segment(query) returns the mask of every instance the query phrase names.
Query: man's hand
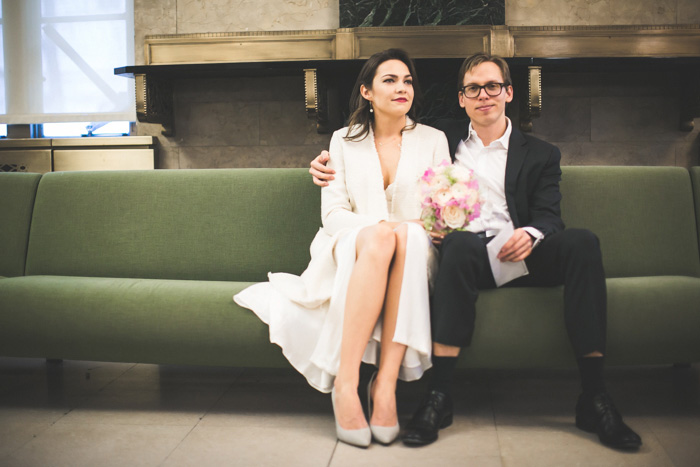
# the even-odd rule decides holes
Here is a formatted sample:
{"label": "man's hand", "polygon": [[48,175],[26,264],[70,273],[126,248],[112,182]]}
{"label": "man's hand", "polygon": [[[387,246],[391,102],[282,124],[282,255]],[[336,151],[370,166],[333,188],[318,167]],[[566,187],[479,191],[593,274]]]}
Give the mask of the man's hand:
{"label": "man's hand", "polygon": [[505,243],[497,256],[498,259],[503,262],[507,261],[516,262],[521,261],[528,257],[532,251],[533,239],[524,229],[519,228],[514,230],[512,237]]}
{"label": "man's hand", "polygon": [[429,231],[428,233],[431,238],[433,244],[437,246],[441,245],[443,238],[444,240],[445,234],[443,233],[438,233],[433,231]]}
{"label": "man's hand", "polygon": [[314,184],[323,187],[328,185],[328,181],[334,179],[333,175],[335,171],[327,167],[326,165],[330,158],[329,152],[325,150],[311,162],[309,172],[313,177]]}

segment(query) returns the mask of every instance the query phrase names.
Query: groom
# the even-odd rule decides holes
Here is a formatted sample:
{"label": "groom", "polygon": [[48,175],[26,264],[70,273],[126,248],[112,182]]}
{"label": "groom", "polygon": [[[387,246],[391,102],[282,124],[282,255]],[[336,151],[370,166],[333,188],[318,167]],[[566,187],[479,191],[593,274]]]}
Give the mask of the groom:
{"label": "groom", "polygon": [[[470,345],[474,327],[476,302],[479,290],[496,287],[485,246],[504,223],[513,222],[514,232],[497,256],[503,262],[525,262],[530,274],[513,280],[508,286],[547,286],[564,285],[565,319],[568,335],[576,356],[583,389],[576,406],[576,426],[585,431],[596,433],[603,444],[617,449],[638,449],[642,439],[624,423],[606,390],[603,375],[606,335],[606,286],[598,238],[588,230],[565,229],[560,214],[560,152],[556,147],[531,136],[520,133],[505,115],[506,106],[514,97],[508,64],[501,57],[477,54],[465,59],[459,73],[459,102],[471,122],[447,120],[435,125],[447,135],[453,163],[475,171],[483,200],[481,214],[470,232],[453,232],[444,237],[433,234],[435,243],[440,244],[440,263],[431,306],[431,318],[433,341],[433,367],[427,395],[402,434],[404,445],[415,446],[430,444],[437,439],[439,429],[451,425],[453,413],[450,388],[460,349]],[[325,166],[329,155],[325,151],[310,164],[315,184],[323,186],[333,175]]]}

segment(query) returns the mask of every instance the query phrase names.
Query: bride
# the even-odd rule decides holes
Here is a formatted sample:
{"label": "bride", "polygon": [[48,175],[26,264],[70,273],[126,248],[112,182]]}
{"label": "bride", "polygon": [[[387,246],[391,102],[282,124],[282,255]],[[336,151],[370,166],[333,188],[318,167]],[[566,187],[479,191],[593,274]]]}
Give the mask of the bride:
{"label": "bride", "polygon": [[[365,62],[352,91],[349,126],[332,134],[329,167],[335,171],[335,177],[322,191],[322,226],[311,245],[311,262],[301,276],[279,273],[269,274],[269,282],[254,285],[233,297],[237,304],[252,310],[269,326],[271,342],[278,344],[291,364],[306,377],[311,386],[322,392],[331,392],[338,440],[366,448],[373,438],[384,445],[395,440],[399,432],[395,393],[398,378],[409,381],[418,379],[430,365],[431,348],[428,279],[430,260],[435,251],[419,220],[418,180],[427,168],[449,160],[448,145],[443,133],[415,122],[416,107],[420,96],[413,63],[403,50],[390,49],[375,54]],[[360,365],[362,361],[379,366],[368,387],[369,423],[365,417],[358,393]]]}

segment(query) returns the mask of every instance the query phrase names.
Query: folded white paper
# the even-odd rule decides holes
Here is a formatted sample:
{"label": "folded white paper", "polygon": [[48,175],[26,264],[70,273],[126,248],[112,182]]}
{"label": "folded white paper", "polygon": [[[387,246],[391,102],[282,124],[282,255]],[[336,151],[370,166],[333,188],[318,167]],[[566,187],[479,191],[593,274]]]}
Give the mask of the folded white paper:
{"label": "folded white paper", "polygon": [[499,232],[487,245],[487,250],[492,271],[497,288],[517,278],[529,274],[525,261],[512,262],[508,261],[502,263],[497,257],[504,244],[511,238],[514,232],[513,224],[508,222]]}

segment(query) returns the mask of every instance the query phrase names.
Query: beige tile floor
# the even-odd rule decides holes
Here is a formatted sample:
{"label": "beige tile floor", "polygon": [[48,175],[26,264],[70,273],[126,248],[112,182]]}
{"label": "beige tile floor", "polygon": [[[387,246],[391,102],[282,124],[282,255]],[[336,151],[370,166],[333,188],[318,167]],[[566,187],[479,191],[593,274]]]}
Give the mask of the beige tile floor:
{"label": "beige tile floor", "polygon": [[[669,367],[619,368],[608,369],[609,388],[628,423],[642,435],[645,445],[636,453],[618,452],[601,446],[594,436],[577,430],[573,424],[573,407],[579,389],[575,370],[462,371],[457,375],[455,386],[456,417],[453,426],[441,431],[438,443],[422,448],[408,448],[397,442],[389,447],[374,445],[365,450],[336,442],[330,398],[313,390],[291,369],[249,369],[163,366],[139,364],[65,361],[59,367],[38,359],[0,358],[0,466],[197,466],[423,466],[700,466],[700,364],[682,370]],[[401,383],[398,391],[401,422],[405,422],[420,399],[425,383]],[[363,368],[363,377],[366,381],[369,368]]]}

